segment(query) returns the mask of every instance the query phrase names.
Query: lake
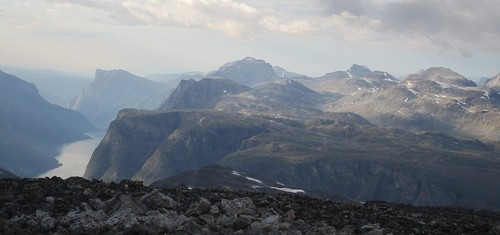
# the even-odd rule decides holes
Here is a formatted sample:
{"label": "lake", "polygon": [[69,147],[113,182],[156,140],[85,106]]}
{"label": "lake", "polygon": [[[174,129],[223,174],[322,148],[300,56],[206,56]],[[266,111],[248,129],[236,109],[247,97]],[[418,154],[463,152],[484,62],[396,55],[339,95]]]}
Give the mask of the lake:
{"label": "lake", "polygon": [[39,177],[48,177],[57,176],[65,179],[72,176],[83,176],[86,166],[89,161],[94,150],[102,139],[105,133],[104,131],[96,131],[98,132],[86,133],[87,137],[88,136],[92,138],[71,143],[66,145],[61,148],[61,152],[56,158],[62,165],[57,168],[53,169],[38,176]]}

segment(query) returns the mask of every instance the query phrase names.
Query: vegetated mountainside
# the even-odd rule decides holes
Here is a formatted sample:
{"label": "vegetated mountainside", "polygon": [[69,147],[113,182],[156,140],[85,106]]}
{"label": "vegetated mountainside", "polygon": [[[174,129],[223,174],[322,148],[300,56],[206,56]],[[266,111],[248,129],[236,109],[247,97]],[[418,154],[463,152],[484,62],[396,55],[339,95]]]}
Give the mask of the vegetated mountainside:
{"label": "vegetated mountainside", "polygon": [[169,91],[168,87],[164,84],[152,81],[132,74],[123,70],[112,70],[108,71],[97,69],[95,75],[93,82],[89,85],[76,97],[70,103],[70,108],[77,110],[84,114],[91,122],[100,127],[107,127],[111,121],[115,118],[119,110],[125,108],[134,108],[155,109],[159,107],[167,96]]}
{"label": "vegetated mountainside", "polygon": [[15,75],[21,79],[35,84],[39,91],[41,96],[50,103],[58,105],[62,107],[66,107],[71,99],[77,94],[88,84],[89,80],[85,77],[67,72],[50,70],[38,70],[6,67],[0,66],[0,67],[4,72]]}
{"label": "vegetated mountainside", "polygon": [[90,181],[77,177],[72,177],[65,180],[56,177],[39,179],[0,180],[0,234],[241,234],[363,234],[496,234],[500,232],[499,213],[494,211],[486,211],[458,208],[434,207],[418,207],[380,202],[352,203],[321,200],[295,194],[269,194],[247,191],[234,191],[215,189],[193,189],[181,188],[169,189],[154,189],[143,186],[141,182],[124,180],[117,184],[113,183],[107,184],[100,181]]}
{"label": "vegetated mountainside", "polygon": [[361,88],[346,95],[340,100],[326,104],[324,110],[333,111],[353,112],[361,115],[373,123],[415,131],[428,131],[437,132],[469,138],[476,138],[486,141],[500,141],[500,94],[496,91],[488,88],[478,87],[471,81],[448,69],[442,68],[431,68],[425,71],[409,76],[399,83],[395,83],[382,89],[374,89],[369,92]]}
{"label": "vegetated mountainside", "polygon": [[93,154],[85,173],[85,177],[114,181],[125,179],[141,180],[148,184],[160,179],[209,165],[218,164],[276,181],[296,189],[333,193],[357,200],[383,200],[421,205],[457,205],[494,208],[500,208],[500,161],[497,147],[476,141],[462,140],[439,134],[425,133],[416,134],[399,130],[373,126],[360,116],[349,113],[325,113],[308,118],[275,118],[271,115],[244,115],[236,113],[208,110],[180,110],[160,112],[131,110],[121,110],[117,119],[110,126],[106,135]]}
{"label": "vegetated mountainside", "polygon": [[249,57],[244,58],[244,59],[227,63],[219,68],[217,71],[213,72],[208,75],[210,77],[220,77],[233,80],[239,83],[244,85],[251,86],[258,83],[271,81],[279,79],[274,70],[272,65],[262,60]]}
{"label": "vegetated mountainside", "polygon": [[72,110],[68,110],[56,105],[51,104],[46,101],[40,96],[36,87],[32,84],[22,80],[12,75],[0,71],[0,167],[8,170],[20,176],[33,177],[43,172],[58,166],[58,162],[54,158],[59,147],[63,144],[86,138],[83,133],[93,130],[95,128],[79,113]]}

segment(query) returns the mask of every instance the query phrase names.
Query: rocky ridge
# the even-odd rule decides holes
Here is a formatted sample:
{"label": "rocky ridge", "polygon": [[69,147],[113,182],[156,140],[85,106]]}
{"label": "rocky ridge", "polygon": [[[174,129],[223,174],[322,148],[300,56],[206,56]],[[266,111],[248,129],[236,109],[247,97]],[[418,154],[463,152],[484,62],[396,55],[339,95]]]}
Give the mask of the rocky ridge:
{"label": "rocky ridge", "polygon": [[143,186],[141,182],[124,180],[119,183],[106,184],[101,181],[89,181],[75,176],[65,180],[56,177],[39,179],[0,180],[0,234],[191,234],[261,234],[265,233],[310,234],[500,234],[500,212],[440,207],[419,207],[381,202],[356,203],[328,201],[293,194],[266,194],[248,191],[232,191],[212,189],[190,189],[181,187],[174,189],[156,189]]}

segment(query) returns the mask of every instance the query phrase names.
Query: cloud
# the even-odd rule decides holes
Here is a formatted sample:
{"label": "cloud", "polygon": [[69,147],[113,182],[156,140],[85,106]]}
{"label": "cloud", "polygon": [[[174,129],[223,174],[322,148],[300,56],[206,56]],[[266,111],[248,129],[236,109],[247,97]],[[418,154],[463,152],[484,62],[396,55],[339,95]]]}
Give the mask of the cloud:
{"label": "cloud", "polygon": [[251,40],[271,34],[279,34],[306,37],[311,35],[320,36],[355,44],[362,42],[376,41],[404,48],[437,50],[463,56],[471,56],[473,51],[479,50],[500,53],[500,15],[497,11],[500,7],[500,1],[496,0],[331,0],[284,0],[278,1],[250,0],[111,0],[59,0],[58,3],[72,6],[76,6],[105,11],[110,18],[121,24],[195,28],[222,32],[232,38]]}
{"label": "cloud", "polygon": [[[470,56],[471,52],[478,49],[500,53],[500,16],[498,10],[500,6],[500,2],[496,0],[396,0],[372,1],[354,0],[333,0],[322,2],[324,9],[323,14],[331,14],[332,18],[337,21],[341,20],[343,26],[350,29],[342,32],[349,35],[351,31],[357,31],[360,36],[358,40],[365,40],[366,36],[391,42],[395,42],[403,45],[407,42],[414,47],[423,48],[434,48],[450,52],[455,52],[463,56]],[[359,24],[361,18],[378,23],[367,26]]]}

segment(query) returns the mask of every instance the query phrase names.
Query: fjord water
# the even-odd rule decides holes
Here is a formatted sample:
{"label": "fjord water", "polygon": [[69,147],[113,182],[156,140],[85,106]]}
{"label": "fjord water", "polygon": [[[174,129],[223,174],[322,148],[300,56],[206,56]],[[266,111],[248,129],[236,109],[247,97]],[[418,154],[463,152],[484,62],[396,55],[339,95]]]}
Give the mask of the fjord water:
{"label": "fjord water", "polygon": [[55,158],[57,159],[61,165],[56,168],[46,172],[37,177],[48,177],[57,176],[63,178],[67,178],[73,176],[83,176],[86,166],[91,157],[94,150],[102,139],[105,133],[103,129],[98,131],[85,134],[91,138],[74,142],[61,147],[59,155]]}

